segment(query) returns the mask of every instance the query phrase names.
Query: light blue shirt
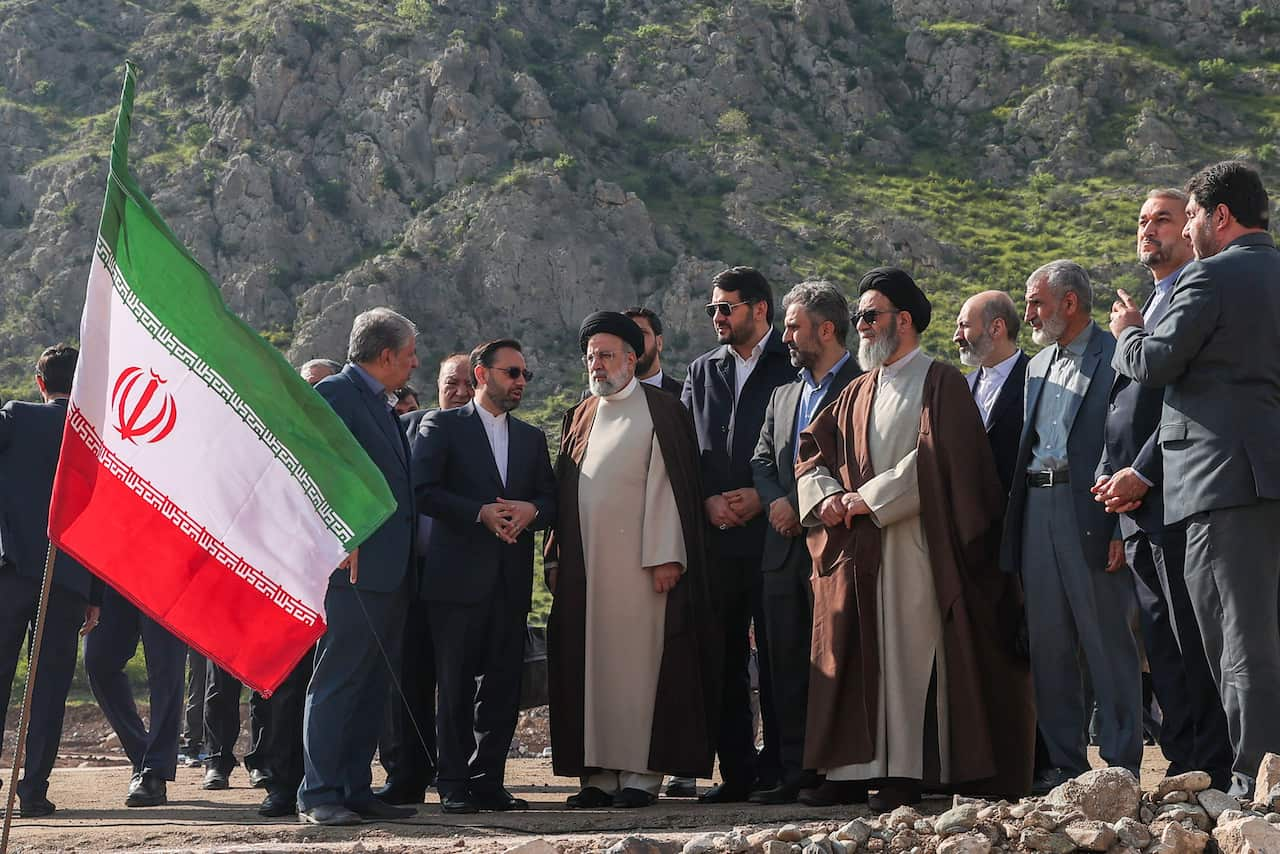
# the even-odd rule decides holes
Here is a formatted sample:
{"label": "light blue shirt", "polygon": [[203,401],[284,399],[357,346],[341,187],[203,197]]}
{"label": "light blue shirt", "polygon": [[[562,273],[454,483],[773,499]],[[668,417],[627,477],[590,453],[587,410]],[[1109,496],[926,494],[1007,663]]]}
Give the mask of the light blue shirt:
{"label": "light blue shirt", "polygon": [[1081,369],[1083,355],[1094,332],[1094,325],[1091,321],[1068,345],[1055,344],[1053,357],[1041,391],[1034,424],[1036,434],[1028,472],[1062,471],[1068,468],[1067,443],[1072,425],[1067,417],[1075,401],[1084,396],[1088,382]]}
{"label": "light blue shirt", "polygon": [[844,355],[824,376],[820,381],[816,381],[808,367],[799,372],[802,390],[797,412],[793,443],[797,453],[799,449],[799,432],[807,427],[823,404],[834,378],[852,356],[847,350]]}
{"label": "light blue shirt", "polygon": [[377,398],[382,399],[386,404],[389,411],[394,410],[394,404],[389,400],[387,388],[367,371],[357,363],[351,362],[352,366]]}
{"label": "light blue shirt", "polygon": [[1187,265],[1184,265],[1155,283],[1152,297],[1143,311],[1144,327],[1148,333],[1168,309],[1170,296],[1172,288]]}

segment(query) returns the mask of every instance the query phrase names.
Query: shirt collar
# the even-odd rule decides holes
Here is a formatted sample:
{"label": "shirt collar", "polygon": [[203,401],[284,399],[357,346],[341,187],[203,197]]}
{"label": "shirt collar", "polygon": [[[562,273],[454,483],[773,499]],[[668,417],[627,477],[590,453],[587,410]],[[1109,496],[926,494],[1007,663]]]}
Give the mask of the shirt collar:
{"label": "shirt collar", "polygon": [[919,346],[897,361],[890,365],[886,365],[881,368],[881,376],[886,379],[894,377],[899,373],[922,351]]}
{"label": "shirt collar", "polygon": [[1159,293],[1166,293],[1177,280],[1187,265],[1186,263],[1173,272],[1157,281],[1155,285],[1155,291]]}
{"label": "shirt collar", "polygon": [[663,371],[660,368],[658,371],[649,377],[639,380],[641,382],[656,387],[661,388],[663,383],[664,375]]}
{"label": "shirt collar", "polygon": [[994,379],[1002,379],[1007,378],[1017,360],[1020,356],[1022,351],[1016,347],[1014,352],[1011,356],[991,367],[985,367],[981,369],[983,378],[989,376]]}
{"label": "shirt collar", "polygon": [[504,411],[498,415],[493,415],[482,405],[478,402],[475,402],[475,409],[485,423],[491,426],[497,426],[505,423],[508,413]]}
{"label": "shirt collar", "polygon": [[603,400],[608,401],[618,401],[627,399],[638,389],[639,381],[633,376],[630,382],[623,388],[618,391],[611,394],[603,396]]}
{"label": "shirt collar", "polygon": [[851,357],[850,351],[846,350],[844,354],[828,371],[820,381],[815,381],[811,371],[807,368],[803,368],[799,371],[799,375],[802,381],[811,389],[818,389],[829,385],[834,377]]}
{"label": "shirt collar", "polygon": [[753,347],[748,358],[743,359],[732,345],[726,345],[733,356],[740,363],[754,360],[758,358],[765,348],[773,331],[772,325],[765,331],[765,333]]}
{"label": "shirt collar", "polygon": [[375,378],[365,369],[357,363],[351,362],[350,364],[358,375],[359,375],[374,395],[394,406],[394,395],[379,381]]}
{"label": "shirt collar", "polygon": [[1095,325],[1091,320],[1090,322],[1068,345],[1064,346],[1060,344],[1054,345],[1058,348],[1055,354],[1055,358],[1065,354],[1077,359],[1082,357],[1093,334]]}

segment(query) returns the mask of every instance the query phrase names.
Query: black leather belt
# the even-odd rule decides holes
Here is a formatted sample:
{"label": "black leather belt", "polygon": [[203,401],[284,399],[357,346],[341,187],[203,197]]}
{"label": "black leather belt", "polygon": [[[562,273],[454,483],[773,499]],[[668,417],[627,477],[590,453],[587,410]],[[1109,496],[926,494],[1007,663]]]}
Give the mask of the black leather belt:
{"label": "black leather belt", "polygon": [[1066,469],[1056,471],[1028,472],[1026,476],[1028,487],[1049,487],[1060,484],[1064,484],[1069,482],[1069,473]]}

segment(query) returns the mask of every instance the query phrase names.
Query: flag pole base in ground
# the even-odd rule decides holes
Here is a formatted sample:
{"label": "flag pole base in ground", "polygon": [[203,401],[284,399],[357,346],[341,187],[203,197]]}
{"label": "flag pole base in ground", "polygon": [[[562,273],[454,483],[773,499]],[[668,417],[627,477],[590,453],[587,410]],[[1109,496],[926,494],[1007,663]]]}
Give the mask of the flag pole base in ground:
{"label": "flag pole base in ground", "polygon": [[30,710],[43,636],[48,601],[50,594],[56,549],[51,543],[48,548],[43,576],[34,637],[31,648],[23,703],[21,709],[9,789],[0,843],[0,854],[7,854],[12,819],[14,812],[19,771],[24,760],[25,744],[30,721]]}

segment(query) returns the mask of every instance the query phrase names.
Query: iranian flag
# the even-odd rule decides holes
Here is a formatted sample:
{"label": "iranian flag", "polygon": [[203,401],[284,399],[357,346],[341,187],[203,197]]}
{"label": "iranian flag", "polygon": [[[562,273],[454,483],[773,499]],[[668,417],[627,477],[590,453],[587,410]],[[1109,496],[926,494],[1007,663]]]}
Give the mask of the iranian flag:
{"label": "iranian flag", "polygon": [[328,577],[341,560],[389,516],[396,505],[383,477],[338,418],[275,349],[226,308],[213,281],[176,238],[130,174],[127,157],[136,70],[128,64],[115,131],[107,189],[81,324],[81,347],[50,510],[49,538],[152,617],[245,683],[266,694],[276,687],[325,630],[323,606]]}

